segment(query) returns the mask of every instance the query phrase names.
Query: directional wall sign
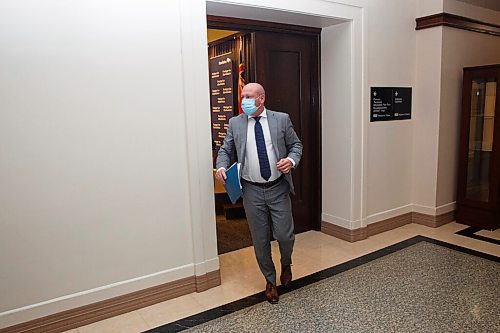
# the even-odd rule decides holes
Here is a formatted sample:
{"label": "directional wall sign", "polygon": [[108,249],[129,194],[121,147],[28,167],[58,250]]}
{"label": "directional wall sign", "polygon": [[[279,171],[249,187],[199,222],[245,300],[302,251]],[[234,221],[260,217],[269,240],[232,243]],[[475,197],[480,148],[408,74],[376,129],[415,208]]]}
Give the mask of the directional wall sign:
{"label": "directional wall sign", "polygon": [[411,110],[412,88],[404,87],[371,87],[371,115],[370,122],[381,121],[411,119]]}

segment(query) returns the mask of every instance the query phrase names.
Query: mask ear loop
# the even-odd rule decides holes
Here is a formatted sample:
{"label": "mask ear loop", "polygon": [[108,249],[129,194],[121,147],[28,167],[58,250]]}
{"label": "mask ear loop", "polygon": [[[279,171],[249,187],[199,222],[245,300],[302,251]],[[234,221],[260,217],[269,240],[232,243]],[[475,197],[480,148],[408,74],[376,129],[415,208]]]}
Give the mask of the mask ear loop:
{"label": "mask ear loop", "polygon": [[[259,106],[258,105],[257,109],[261,107],[262,105],[263,107],[263,103],[261,102]],[[257,97],[258,98],[259,98],[264,95],[262,94]]]}

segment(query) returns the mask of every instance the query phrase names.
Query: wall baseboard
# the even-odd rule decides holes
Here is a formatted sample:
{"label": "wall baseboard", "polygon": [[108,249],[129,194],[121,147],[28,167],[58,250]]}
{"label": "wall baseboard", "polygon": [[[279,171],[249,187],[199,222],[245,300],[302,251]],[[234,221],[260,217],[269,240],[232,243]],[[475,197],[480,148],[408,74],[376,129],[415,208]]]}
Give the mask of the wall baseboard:
{"label": "wall baseboard", "polygon": [[400,215],[391,218],[367,225],[367,231],[368,237],[387,231],[403,226],[407,224],[412,223],[412,212],[411,212]]}
{"label": "wall baseboard", "polygon": [[429,227],[436,228],[448,223],[455,221],[455,211],[451,211],[446,213],[439,215],[434,216],[415,212],[412,213],[412,223],[424,225]]}
{"label": "wall baseboard", "polygon": [[215,271],[209,272],[204,275],[200,276],[195,276],[195,280],[196,292],[202,292],[214,287],[221,285],[221,279],[220,270]]}
{"label": "wall baseboard", "polygon": [[367,238],[367,228],[348,229],[337,225],[332,224],[328,222],[322,221],[321,228],[321,232],[325,233],[325,234],[339,238],[350,242],[354,242],[362,240]]}
{"label": "wall baseboard", "polygon": [[436,216],[413,212],[407,213],[370,224],[366,227],[355,229],[349,229],[326,222],[322,220],[321,232],[350,242],[354,242],[362,240],[374,235],[400,227],[412,223],[424,225],[429,227],[436,228],[455,220],[455,210],[447,213]]}
{"label": "wall baseboard", "polygon": [[12,326],[0,329],[0,333],[58,333],[96,322],[155,304],[174,298],[194,292],[201,292],[221,284],[220,270],[216,270],[201,276],[192,276],[138,291],[95,303],[72,309],[22,323]]}

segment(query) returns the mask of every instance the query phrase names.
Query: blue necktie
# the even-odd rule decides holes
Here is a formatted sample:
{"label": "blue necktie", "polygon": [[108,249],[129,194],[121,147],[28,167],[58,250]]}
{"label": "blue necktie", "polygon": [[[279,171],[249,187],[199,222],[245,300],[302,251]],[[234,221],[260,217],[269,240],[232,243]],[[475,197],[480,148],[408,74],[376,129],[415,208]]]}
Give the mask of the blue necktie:
{"label": "blue necktie", "polygon": [[262,126],[259,121],[261,117],[259,116],[254,118],[256,122],[254,129],[256,142],[257,150],[259,161],[261,175],[267,182],[271,176],[271,171],[269,163],[263,131]]}

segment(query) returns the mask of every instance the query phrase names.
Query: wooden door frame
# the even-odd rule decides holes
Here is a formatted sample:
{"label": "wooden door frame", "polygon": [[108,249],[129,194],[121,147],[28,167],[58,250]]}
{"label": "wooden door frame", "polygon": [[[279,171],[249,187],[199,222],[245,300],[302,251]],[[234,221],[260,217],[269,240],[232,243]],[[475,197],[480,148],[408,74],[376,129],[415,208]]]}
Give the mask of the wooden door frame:
{"label": "wooden door frame", "polygon": [[313,61],[312,68],[316,67],[318,75],[316,80],[311,80],[312,102],[311,108],[312,114],[312,121],[317,130],[313,136],[313,146],[317,147],[316,151],[312,152],[313,160],[313,169],[316,175],[314,187],[317,191],[313,191],[314,197],[312,201],[314,205],[313,230],[321,231],[322,193],[322,157],[321,98],[321,49],[320,38],[321,28],[308,27],[296,25],[271,22],[219,16],[207,15],[207,29],[213,29],[234,30],[247,32],[256,31],[273,32],[308,36],[313,37],[313,46],[317,52],[317,57]]}
{"label": "wooden door frame", "polygon": [[321,28],[308,27],[296,25],[254,20],[238,18],[218,16],[211,15],[207,15],[207,28],[212,29],[232,30],[239,31],[258,31],[275,32],[296,34],[314,36],[319,36],[321,32]]}
{"label": "wooden door frame", "polygon": [[[495,117],[494,129],[493,148],[490,164],[490,173],[489,184],[494,187],[490,192],[488,202],[482,202],[469,199],[466,199],[469,143],[470,137],[470,107],[471,99],[470,92],[473,78],[494,77],[499,78],[500,64],[492,65],[472,67],[465,67],[463,70],[462,103],[460,131],[460,143],[458,167],[457,196],[457,220],[458,222],[485,228],[493,228],[498,227],[498,221],[495,226],[495,220],[498,218],[500,206],[500,172],[497,170],[500,165],[500,117]],[[500,101],[500,82],[497,80],[497,91],[495,109],[498,110]],[[484,214],[481,218],[481,222],[477,222],[479,213]],[[496,197],[496,201],[491,201],[492,197]]]}

